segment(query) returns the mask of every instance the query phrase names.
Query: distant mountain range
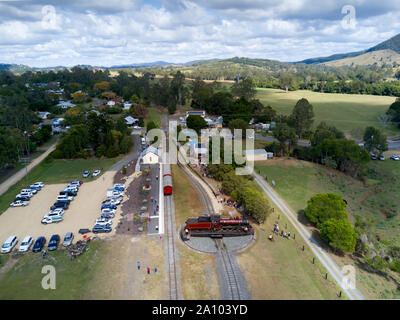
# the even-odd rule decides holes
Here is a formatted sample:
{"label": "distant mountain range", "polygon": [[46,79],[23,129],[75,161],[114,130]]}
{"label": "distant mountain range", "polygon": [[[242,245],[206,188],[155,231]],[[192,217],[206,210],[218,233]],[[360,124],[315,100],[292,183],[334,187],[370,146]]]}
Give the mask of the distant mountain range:
{"label": "distant mountain range", "polygon": [[[376,64],[381,65],[384,63],[388,64],[392,63],[394,68],[400,66],[400,34],[394,37],[366,50],[355,52],[339,54],[335,54],[327,57],[321,57],[308,59],[301,61],[290,63],[291,65],[300,63],[307,64],[322,64],[334,67],[364,65],[371,65]],[[172,63],[164,61],[159,61],[143,63],[136,63],[120,65],[116,65],[108,67],[85,65],[77,65],[83,67],[91,69],[113,69],[138,68],[159,67],[168,68],[186,67],[194,65],[200,65],[223,61],[233,61],[238,58],[224,59],[197,60],[184,63]],[[64,66],[48,67],[42,68],[30,67],[25,65],[9,64],[4,64],[0,63],[0,70],[8,70],[12,72],[19,73],[29,71],[52,70],[59,70],[69,68]],[[249,64],[255,66],[269,64],[273,63],[283,65],[288,63],[264,59],[256,59],[240,58]]]}

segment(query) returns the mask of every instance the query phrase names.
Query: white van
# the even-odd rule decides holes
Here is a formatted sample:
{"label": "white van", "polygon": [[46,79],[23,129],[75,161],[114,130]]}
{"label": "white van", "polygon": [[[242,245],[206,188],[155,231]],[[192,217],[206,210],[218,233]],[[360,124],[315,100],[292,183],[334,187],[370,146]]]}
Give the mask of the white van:
{"label": "white van", "polygon": [[18,240],[17,236],[14,235],[7,238],[7,239],[2,246],[1,251],[1,253],[7,253],[11,252],[11,251],[16,244],[17,244]]}

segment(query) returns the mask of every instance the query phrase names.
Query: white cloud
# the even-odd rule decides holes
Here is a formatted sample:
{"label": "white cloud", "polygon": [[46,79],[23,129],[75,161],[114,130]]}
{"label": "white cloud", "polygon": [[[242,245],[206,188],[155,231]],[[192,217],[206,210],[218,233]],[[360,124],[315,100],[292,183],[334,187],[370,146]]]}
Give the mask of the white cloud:
{"label": "white cloud", "polygon": [[[30,0],[32,1],[0,3],[0,56],[3,63],[21,63],[35,66],[89,64],[110,66],[111,65],[162,60],[177,62],[209,58],[225,58],[235,56],[244,56],[287,61],[294,61],[306,58],[365,49],[399,33],[400,27],[400,3],[396,0],[382,0],[375,2],[364,0],[328,0],[324,1],[304,0],[216,0],[212,1],[164,0],[161,7],[142,1],[89,1],[67,0],[60,5],[55,5],[56,13],[54,28],[44,29],[42,8],[48,1]],[[344,30],[340,23],[342,18],[341,7],[350,2],[356,7],[357,27],[353,30]]]}

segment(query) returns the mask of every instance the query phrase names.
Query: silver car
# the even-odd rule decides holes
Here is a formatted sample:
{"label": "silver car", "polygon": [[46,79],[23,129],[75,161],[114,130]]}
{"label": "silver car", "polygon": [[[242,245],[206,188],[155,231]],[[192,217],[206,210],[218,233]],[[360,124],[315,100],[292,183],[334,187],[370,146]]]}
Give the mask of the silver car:
{"label": "silver car", "polygon": [[67,232],[64,238],[62,245],[66,247],[72,244],[72,239],[73,241],[74,236],[72,232]]}

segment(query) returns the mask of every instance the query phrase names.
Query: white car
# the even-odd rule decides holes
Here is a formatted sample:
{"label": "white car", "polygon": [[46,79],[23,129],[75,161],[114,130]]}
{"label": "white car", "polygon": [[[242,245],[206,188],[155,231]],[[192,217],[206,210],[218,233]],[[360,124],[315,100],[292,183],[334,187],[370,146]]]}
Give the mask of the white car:
{"label": "white car", "polygon": [[13,236],[8,237],[6,241],[4,243],[1,248],[1,253],[8,253],[12,251],[13,247],[17,244],[18,240],[17,236],[13,235]]}
{"label": "white car", "polygon": [[59,195],[57,198],[57,202],[59,200],[66,200],[73,201],[74,199],[74,197],[72,196],[63,195]]}
{"label": "white car", "polygon": [[92,175],[94,177],[98,176],[101,172],[101,170],[95,170]]}
{"label": "white car", "polygon": [[64,190],[64,191],[68,191],[71,190],[76,192],[80,191],[77,189],[79,189],[77,185],[67,185],[67,186]]}
{"label": "white car", "polygon": [[115,214],[116,210],[115,209],[105,208],[101,210],[102,214],[104,213],[105,214]]}
{"label": "white car", "polygon": [[20,193],[15,197],[17,198],[22,197],[26,197],[30,198],[34,195],[31,193]]}
{"label": "white car", "polygon": [[31,192],[32,194],[36,194],[38,190],[34,189],[28,189],[30,193]]}
{"label": "white car", "polygon": [[113,222],[111,222],[113,221],[107,218],[97,218],[95,224],[98,225],[107,225],[111,226]]}
{"label": "white car", "polygon": [[29,205],[29,201],[28,201],[17,200],[13,202],[9,205],[12,207],[26,206]]}
{"label": "white car", "polygon": [[18,251],[21,252],[25,252],[29,250],[33,242],[33,238],[31,236],[27,236],[23,239]]}
{"label": "white car", "polygon": [[392,160],[399,161],[400,159],[400,157],[397,155],[392,155],[391,158]]}
{"label": "white car", "polygon": [[48,212],[44,217],[51,215],[62,215],[60,216],[64,215],[65,212],[64,209],[61,208],[57,208],[53,210]]}
{"label": "white car", "polygon": [[42,188],[43,188],[45,184],[42,182],[36,182],[32,185],[38,186]]}

